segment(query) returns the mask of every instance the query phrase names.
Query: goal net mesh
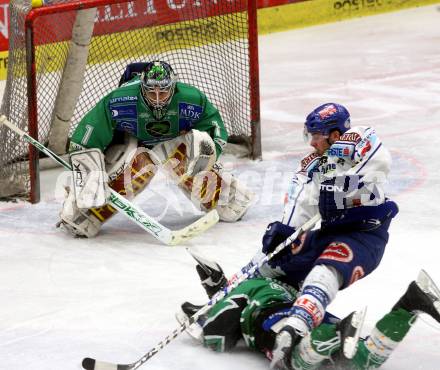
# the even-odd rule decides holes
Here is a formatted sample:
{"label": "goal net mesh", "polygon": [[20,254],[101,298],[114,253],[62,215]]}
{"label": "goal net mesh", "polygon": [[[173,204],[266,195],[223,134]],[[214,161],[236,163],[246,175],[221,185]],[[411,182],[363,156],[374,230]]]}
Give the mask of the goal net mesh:
{"label": "goal net mesh", "polygon": [[[117,86],[127,63],[160,59],[170,63],[181,81],[194,85],[204,92],[220,112],[232,140],[240,139],[248,145],[252,145],[251,128],[250,67],[247,0],[195,0],[191,2],[167,0],[142,0],[116,3],[107,6],[103,1],[93,1],[93,29],[88,50],[80,94],[75,100],[73,113],[68,122],[67,136],[71,134],[82,117],[104,96]],[[39,141],[48,146],[54,118],[54,108],[59,95],[62,80],[75,32],[74,25],[79,12],[74,3],[59,1],[42,7],[56,9],[53,13],[43,13],[33,16],[32,27],[25,30],[25,19],[40,9],[33,10],[28,0],[12,0],[10,4],[10,19],[11,29],[7,80],[1,110],[13,123],[25,131],[37,136]],[[17,197],[29,198],[32,186],[32,171],[29,159],[29,146],[5,127],[0,127],[0,198]],[[33,49],[29,48],[29,34],[33,37]],[[36,111],[36,124],[28,123]],[[31,56],[35,59],[33,65],[29,60]],[[28,43],[24,42],[27,34]],[[35,74],[28,73],[34,69]],[[92,3],[86,0],[83,4]]]}

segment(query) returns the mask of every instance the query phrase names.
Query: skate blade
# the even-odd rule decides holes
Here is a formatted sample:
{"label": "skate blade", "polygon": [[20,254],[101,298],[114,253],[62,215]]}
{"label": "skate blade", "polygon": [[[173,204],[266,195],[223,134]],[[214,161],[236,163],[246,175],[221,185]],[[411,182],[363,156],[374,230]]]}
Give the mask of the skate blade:
{"label": "skate blade", "polygon": [[420,271],[416,281],[417,284],[422,291],[429,295],[434,299],[433,304],[438,313],[440,314],[440,290],[437,286],[433,280],[426,271],[422,269]]}
{"label": "skate blade", "polygon": [[[187,328],[185,331],[192,339],[199,343],[203,343],[203,330],[201,326],[196,322]],[[179,310],[175,315],[176,321],[181,325],[185,322],[186,322],[188,318],[186,314],[181,310]]]}
{"label": "skate blade", "polygon": [[353,329],[352,335],[345,338],[343,345],[343,350],[344,356],[348,359],[352,359],[354,356],[357,350],[360,333],[364,322],[366,313],[367,307],[366,307],[361,310],[355,312],[353,316],[350,324]]}

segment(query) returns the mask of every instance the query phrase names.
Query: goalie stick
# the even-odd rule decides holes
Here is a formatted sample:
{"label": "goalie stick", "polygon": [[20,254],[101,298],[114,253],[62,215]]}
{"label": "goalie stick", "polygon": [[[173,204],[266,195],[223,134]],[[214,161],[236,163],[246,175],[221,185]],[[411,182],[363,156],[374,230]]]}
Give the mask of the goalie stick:
{"label": "goalie stick", "polygon": [[299,228],[285,241],[279,245],[270,253],[266,255],[249,269],[242,268],[242,273],[233,274],[236,278],[227,286],[215,294],[208,303],[192,316],[188,318],[177,328],[148,352],[134,363],[128,364],[116,364],[108,362],[98,361],[92,358],[84,358],[82,362],[82,367],[87,370],[136,370],[183,332],[198,320],[198,318],[208,312],[212,306],[227,295],[230,291],[238,286],[242,282],[254,274],[255,271],[277,254],[287,245],[292,243],[303,233],[311,229],[320,219],[320,215],[317,214]]}
{"label": "goalie stick", "polygon": [[[110,196],[108,200],[112,206],[129,219],[137,224],[147,232],[166,245],[177,245],[194,237],[202,233],[217,223],[219,219],[217,211],[215,210],[210,211],[193,223],[179,230],[171,230],[166,227],[140,209],[128,200],[116,192],[111,190]],[[19,128],[13,124],[2,114],[0,117],[0,125],[4,125],[19,135],[21,138],[41,151],[65,168],[71,170],[70,164]]]}

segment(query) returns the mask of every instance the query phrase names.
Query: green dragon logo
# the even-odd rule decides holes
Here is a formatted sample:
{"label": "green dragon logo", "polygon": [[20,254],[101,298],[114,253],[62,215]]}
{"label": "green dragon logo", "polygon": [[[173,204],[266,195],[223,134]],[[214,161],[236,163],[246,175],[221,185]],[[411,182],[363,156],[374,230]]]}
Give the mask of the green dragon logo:
{"label": "green dragon logo", "polygon": [[166,71],[162,65],[153,65],[147,75],[148,79],[154,79],[159,81],[163,80],[166,76]]}

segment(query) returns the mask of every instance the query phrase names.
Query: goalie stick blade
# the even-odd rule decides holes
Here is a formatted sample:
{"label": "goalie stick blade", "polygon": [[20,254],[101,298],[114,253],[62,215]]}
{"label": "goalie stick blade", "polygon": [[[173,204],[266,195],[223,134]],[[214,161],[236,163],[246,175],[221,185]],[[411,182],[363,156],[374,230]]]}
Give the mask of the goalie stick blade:
{"label": "goalie stick blade", "polygon": [[192,224],[179,230],[171,231],[171,237],[168,245],[172,246],[180,244],[192,238],[201,234],[216,224],[219,220],[219,216],[216,210],[212,210],[196,221]]}
{"label": "goalie stick blade", "polygon": [[135,368],[131,365],[122,365],[114,364],[106,362],[96,361],[95,359],[89,358],[84,358],[82,362],[82,367],[87,370],[131,370]]}

